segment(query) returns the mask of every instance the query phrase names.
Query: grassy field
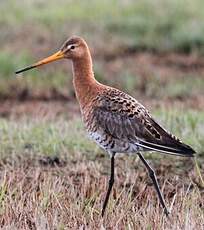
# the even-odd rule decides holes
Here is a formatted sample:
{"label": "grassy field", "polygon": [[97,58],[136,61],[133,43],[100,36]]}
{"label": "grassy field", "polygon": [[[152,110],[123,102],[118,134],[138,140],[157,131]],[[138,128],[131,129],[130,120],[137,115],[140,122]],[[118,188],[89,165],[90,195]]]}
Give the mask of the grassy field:
{"label": "grassy field", "polygon": [[[0,1],[0,44],[1,48],[0,59],[0,141],[0,229],[172,229],[203,229],[204,225],[204,109],[204,24],[203,1],[178,0],[164,0],[115,1],[80,1],[52,0],[48,2],[42,0]],[[110,160],[107,154],[100,149],[86,137],[72,83],[71,65],[64,61],[25,73],[17,78],[14,73],[18,69],[28,65],[56,51],[67,38],[73,35],[83,36],[89,44],[94,60],[94,69],[96,78],[103,83],[122,89],[135,97],[147,107],[162,125],[197,150],[196,160],[176,157],[147,152],[146,157],[155,170],[167,204],[171,211],[169,219],[163,215],[155,191],[146,171],[137,156],[119,156],[116,160],[116,178],[113,192],[105,217],[101,218],[100,213],[106,190],[110,171]]]}
{"label": "grassy field", "polygon": [[[156,229],[170,229],[172,225],[174,229],[188,229],[189,224],[196,229],[202,229],[204,220],[203,211],[203,185],[192,159],[188,159],[158,154],[145,154],[147,158],[155,168],[168,205],[173,210],[169,220],[163,215],[153,187],[142,164],[136,156],[122,156],[116,159],[116,181],[113,194],[105,217],[102,221],[100,214],[102,204],[107,186],[110,160],[108,156],[85,137],[85,132],[79,119],[67,121],[63,117],[56,119],[46,118],[42,119],[25,117],[20,119],[0,120],[1,140],[1,159],[0,163],[1,171],[0,205],[1,209],[0,220],[1,226],[12,226],[18,229],[64,229],[88,227],[92,229],[97,229],[103,226],[108,229],[116,226],[120,229],[145,228]],[[181,137],[188,143],[195,147],[198,153],[197,158],[201,172],[203,173],[203,145],[204,135],[203,130],[204,114],[191,111],[180,117],[181,111],[158,111],[154,113],[167,128]]]}

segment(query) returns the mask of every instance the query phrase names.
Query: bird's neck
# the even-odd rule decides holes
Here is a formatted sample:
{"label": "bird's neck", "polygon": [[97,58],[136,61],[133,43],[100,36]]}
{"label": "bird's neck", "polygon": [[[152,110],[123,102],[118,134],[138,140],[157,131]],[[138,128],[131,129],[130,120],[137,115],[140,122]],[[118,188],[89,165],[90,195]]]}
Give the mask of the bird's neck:
{"label": "bird's neck", "polygon": [[94,76],[92,65],[92,60],[90,54],[88,53],[87,55],[79,59],[77,59],[73,60],[73,82],[77,98],[81,106],[82,106],[90,102],[93,97],[97,95],[98,88],[100,85],[101,84],[97,82]]}

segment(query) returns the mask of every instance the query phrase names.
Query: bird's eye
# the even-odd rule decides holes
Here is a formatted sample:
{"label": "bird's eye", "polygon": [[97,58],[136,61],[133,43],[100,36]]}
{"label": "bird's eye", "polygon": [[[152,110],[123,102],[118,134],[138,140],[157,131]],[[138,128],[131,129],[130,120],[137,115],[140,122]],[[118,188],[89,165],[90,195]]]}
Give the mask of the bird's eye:
{"label": "bird's eye", "polygon": [[76,46],[72,45],[70,47],[71,50],[75,49],[75,47]]}

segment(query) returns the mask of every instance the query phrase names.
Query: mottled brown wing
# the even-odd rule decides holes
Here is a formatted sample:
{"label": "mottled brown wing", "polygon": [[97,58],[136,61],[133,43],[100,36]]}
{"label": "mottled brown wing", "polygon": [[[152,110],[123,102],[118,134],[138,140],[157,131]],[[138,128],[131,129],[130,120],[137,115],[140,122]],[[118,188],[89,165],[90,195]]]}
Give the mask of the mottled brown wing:
{"label": "mottled brown wing", "polygon": [[101,96],[99,100],[97,100],[101,102],[94,108],[94,116],[96,120],[98,125],[107,133],[111,135],[115,138],[121,140],[130,142],[139,145],[145,149],[147,149],[174,154],[189,156],[193,156],[194,150],[190,147],[183,143],[177,138],[169,133],[164,129],[153,119],[145,108],[133,98],[126,94],[122,92],[115,90]]}

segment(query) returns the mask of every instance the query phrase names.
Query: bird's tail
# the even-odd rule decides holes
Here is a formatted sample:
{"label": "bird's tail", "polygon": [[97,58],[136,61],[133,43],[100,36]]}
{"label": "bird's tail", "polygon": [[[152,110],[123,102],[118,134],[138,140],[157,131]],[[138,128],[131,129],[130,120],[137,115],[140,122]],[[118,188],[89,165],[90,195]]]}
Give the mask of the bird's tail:
{"label": "bird's tail", "polygon": [[168,145],[169,144],[162,145],[164,144],[153,143],[142,140],[140,140],[139,145],[147,150],[151,150],[160,152],[173,155],[185,156],[186,157],[193,157],[196,152],[189,146],[183,143],[179,142],[177,142],[173,144],[172,143]]}

